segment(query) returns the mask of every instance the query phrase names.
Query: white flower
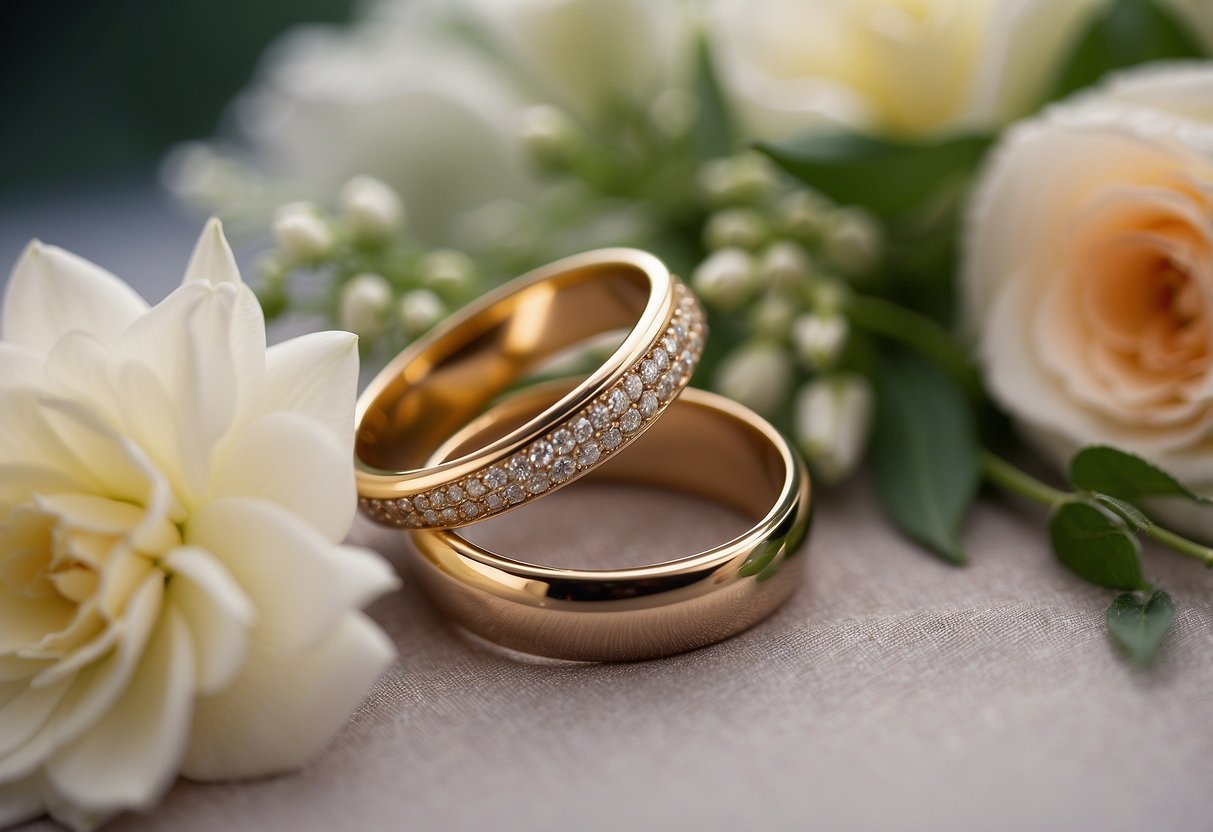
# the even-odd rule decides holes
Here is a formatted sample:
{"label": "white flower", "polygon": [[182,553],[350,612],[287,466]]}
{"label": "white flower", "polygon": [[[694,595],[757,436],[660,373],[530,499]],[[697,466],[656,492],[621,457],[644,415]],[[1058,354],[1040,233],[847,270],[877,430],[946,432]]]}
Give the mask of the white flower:
{"label": "white flower", "polygon": [[825,226],[823,244],[826,257],[843,271],[854,274],[860,274],[874,268],[882,253],[883,237],[881,226],[875,218],[862,209],[851,208],[837,210]]}
{"label": "white flower", "polygon": [[646,0],[456,0],[473,25],[483,28],[511,66],[535,89],[538,99],[561,107],[594,126],[610,126],[619,116],[621,106],[646,107],[666,90],[687,88],[694,29],[682,3]]}
{"label": "white flower", "polygon": [[815,370],[828,369],[835,364],[846,346],[849,334],[849,326],[846,318],[839,314],[807,313],[796,319],[792,327],[792,340],[801,361],[808,369]]}
{"label": "white flower", "polygon": [[403,225],[405,216],[404,207],[399,197],[393,189],[375,178],[363,175],[352,178],[342,188],[340,198],[345,217],[355,235],[368,238],[382,238],[394,233]]}
{"label": "white flower", "polygon": [[519,198],[531,192],[516,145],[515,126],[519,109],[528,101],[483,53],[450,33],[450,9],[438,1],[418,0],[392,21],[373,15],[351,27],[300,27],[284,35],[267,53],[254,83],[236,100],[236,124],[267,172],[299,184],[316,197],[329,197],[354,175],[369,174],[390,186],[414,212],[409,227],[431,244],[449,241],[451,223],[456,216],[500,197]]}
{"label": "white flower", "polygon": [[795,405],[795,429],[797,441],[817,473],[827,482],[836,482],[852,472],[861,460],[870,428],[873,406],[873,392],[865,378],[852,374],[840,374],[806,383],[797,394]]}
{"label": "white flower", "polygon": [[735,308],[746,300],[753,288],[754,278],[754,259],[745,251],[735,248],[723,248],[711,254],[697,266],[692,275],[692,284],[703,300],[726,309]]}
{"label": "white flower", "polygon": [[449,292],[466,290],[476,275],[475,263],[470,257],[461,251],[450,249],[439,249],[427,253],[420,261],[419,270],[422,281],[431,288]]}
{"label": "white flower", "polygon": [[443,318],[445,309],[441,299],[433,292],[427,289],[418,289],[406,293],[400,300],[399,313],[402,328],[407,335],[414,337],[422,334]]}
{"label": "white flower", "polygon": [[718,367],[713,386],[722,394],[763,414],[771,414],[781,405],[787,395],[792,376],[792,367],[787,351],[778,345],[767,341],[760,341],[743,346],[728,355]]}
{"label": "white flower", "polygon": [[149,809],[180,772],[204,780],[267,775],[297,766],[324,747],[394,654],[389,639],[356,608],[397,585],[390,568],[372,552],[341,545],[356,510],[351,455],[357,356],[354,336],[331,332],[307,335],[266,350],[261,309],[241,278],[218,223],[210,223],[197,244],[181,287],[152,309],[113,275],[62,250],[32,242],[15,267],[6,290],[0,351],[0,707],[0,827],[47,810],[71,827],[88,828],[121,811]]}
{"label": "white flower", "polygon": [[843,126],[867,132],[916,136],[965,127],[1001,124],[1030,111],[1041,100],[1059,65],[1092,13],[1107,0],[775,0],[712,0],[712,30],[721,78],[754,135],[774,139],[821,126]]}
{"label": "white flower", "polygon": [[1106,443],[1142,454],[1192,484],[1213,488],[1213,109],[1213,69],[1206,64],[1148,69],[1120,76],[1104,89],[1053,109],[1011,131],[993,156],[972,205],[962,284],[966,317],[991,394],[1061,466],[1079,445]]}
{"label": "white flower", "polygon": [[758,278],[763,285],[781,289],[796,290],[806,285],[812,278],[812,263],[803,246],[798,243],[786,240],[771,244],[763,253],[758,268]]}
{"label": "white flower", "polygon": [[302,261],[312,261],[322,258],[330,252],[335,242],[332,232],[327,224],[320,216],[316,206],[306,202],[292,202],[281,206],[277,211],[273,220],[272,229],[279,247],[287,254]]}
{"label": "white flower", "polygon": [[393,293],[390,285],[386,279],[380,275],[371,273],[364,273],[352,277],[342,289],[338,313],[338,324],[344,329],[368,339],[373,339],[382,334],[387,312],[392,302]]}
{"label": "white flower", "polygon": [[704,240],[706,247],[713,250],[729,247],[753,249],[759,246],[767,236],[768,230],[763,216],[759,211],[749,208],[731,208],[718,211],[711,215],[706,222],[704,233]]}
{"label": "white flower", "polygon": [[522,112],[519,133],[519,137],[526,154],[536,162],[545,167],[559,168],[566,162],[575,139],[574,128],[569,117],[559,108],[545,104],[538,104],[527,108]]}

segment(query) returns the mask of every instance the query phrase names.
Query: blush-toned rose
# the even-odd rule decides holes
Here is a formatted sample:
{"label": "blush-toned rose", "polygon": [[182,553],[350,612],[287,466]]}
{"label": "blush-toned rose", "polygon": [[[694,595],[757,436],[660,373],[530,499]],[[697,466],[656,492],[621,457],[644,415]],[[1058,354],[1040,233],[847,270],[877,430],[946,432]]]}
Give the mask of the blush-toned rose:
{"label": "blush-toned rose", "polygon": [[991,394],[1060,465],[1078,446],[1104,442],[1141,454],[1198,487],[1213,489],[1213,66],[1195,65],[1147,69],[1121,76],[1102,89],[1048,110],[1039,118],[1011,129],[993,155],[972,203],[962,284],[966,317]]}

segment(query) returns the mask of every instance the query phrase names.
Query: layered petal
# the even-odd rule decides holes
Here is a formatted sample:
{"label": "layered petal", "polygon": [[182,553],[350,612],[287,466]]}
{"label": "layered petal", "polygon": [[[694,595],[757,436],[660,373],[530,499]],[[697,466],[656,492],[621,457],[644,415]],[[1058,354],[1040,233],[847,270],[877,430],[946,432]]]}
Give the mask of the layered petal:
{"label": "layered petal", "polygon": [[304,335],[270,347],[266,354],[265,380],[258,412],[294,411],[308,415],[327,428],[342,445],[348,457],[352,453],[353,441],[354,405],[357,393],[359,362],[356,336],[347,332],[328,331]]}
{"label": "layered petal", "polygon": [[147,304],[127,285],[105,270],[60,248],[33,241],[26,248],[13,270],[6,288],[0,334],[4,341],[45,355],[60,338],[72,331],[83,331],[95,336],[104,343],[112,344],[124,330],[148,310]]}
{"label": "layered petal", "polygon": [[[190,520],[185,543],[204,549],[219,559],[251,599],[259,612],[255,632],[260,643],[287,653],[308,649],[326,637],[350,609],[396,587],[397,579],[383,559],[366,550],[334,547],[326,538],[287,509],[266,500],[251,498],[225,498],[204,507]],[[283,591],[282,580],[287,575],[291,576],[290,592]]]}
{"label": "layered petal", "polygon": [[218,473],[211,493],[216,497],[256,497],[265,499],[296,513],[299,522],[312,525],[331,543],[339,543],[348,532],[356,509],[354,475],[347,442],[338,441],[330,429],[308,416],[294,411],[278,411],[256,418],[234,443],[227,465]]}
{"label": "layered petal", "polygon": [[194,648],[196,664],[194,673],[198,692],[204,694],[214,693],[228,685],[245,661],[247,634],[258,616],[255,607],[232,576],[213,556],[199,548],[179,547],[169,553],[162,564],[172,578],[166,599],[181,615],[188,629]]}
{"label": "layered petal", "polygon": [[212,217],[206,224],[196,244],[186,269],[183,283],[200,282],[241,284],[242,280],[233,252],[223,233],[222,224],[217,218]]}
{"label": "layered petal", "polygon": [[246,669],[222,694],[198,699],[184,773],[193,779],[208,780],[262,776],[295,768],[323,749],[361,700],[370,684],[394,658],[394,648],[382,631],[360,612],[345,614],[326,638],[301,653],[283,653],[273,641],[254,640]]}
{"label": "layered petal", "polygon": [[193,648],[183,616],[169,605],[163,611],[152,638],[126,690],[101,719],[75,741],[62,747],[49,761],[45,769],[49,786],[76,808],[100,813],[150,808],[175,779],[189,733],[194,685]]}

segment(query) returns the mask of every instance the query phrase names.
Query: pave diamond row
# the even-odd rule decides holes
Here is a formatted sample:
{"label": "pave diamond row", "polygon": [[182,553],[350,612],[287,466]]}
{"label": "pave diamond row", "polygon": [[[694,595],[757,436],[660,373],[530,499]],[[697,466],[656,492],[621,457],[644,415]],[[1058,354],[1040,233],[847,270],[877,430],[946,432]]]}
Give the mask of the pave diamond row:
{"label": "pave diamond row", "polygon": [[483,469],[457,483],[409,498],[360,500],[361,507],[374,521],[406,528],[446,527],[465,524],[523,503],[560,485],[626,446],[670,403],[689,380],[702,354],[705,332],[703,313],[691,293],[679,282],[675,312],[664,334],[611,388],[558,427],[501,462]]}

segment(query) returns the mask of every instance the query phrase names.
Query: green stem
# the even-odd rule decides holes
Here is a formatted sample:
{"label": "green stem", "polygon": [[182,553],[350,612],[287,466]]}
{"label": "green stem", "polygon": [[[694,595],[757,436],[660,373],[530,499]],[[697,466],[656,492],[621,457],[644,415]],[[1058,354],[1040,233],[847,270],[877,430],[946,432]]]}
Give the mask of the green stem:
{"label": "green stem", "polygon": [[[989,482],[1005,490],[1050,508],[1080,497],[1077,493],[1059,490],[1035,478],[988,451],[982,450],[981,455],[982,471]],[[1207,568],[1213,568],[1213,549],[1193,541],[1154,523],[1150,523],[1140,530],[1148,537],[1180,554],[1202,562]]]}
{"label": "green stem", "polygon": [[1213,568],[1213,548],[1202,545],[1155,524],[1152,523],[1142,531],[1145,535],[1180,554],[1201,561],[1207,568]]}
{"label": "green stem", "polygon": [[965,354],[947,330],[928,317],[891,301],[870,295],[855,295],[848,299],[846,308],[847,316],[854,325],[871,333],[904,343],[935,362],[964,386],[967,392],[977,398],[983,394],[981,380],[976,368],[966,359]]}
{"label": "green stem", "polygon": [[1026,473],[988,451],[982,450],[981,455],[982,470],[988,481],[1006,490],[1051,508],[1072,499],[1074,495],[1054,488]]}

